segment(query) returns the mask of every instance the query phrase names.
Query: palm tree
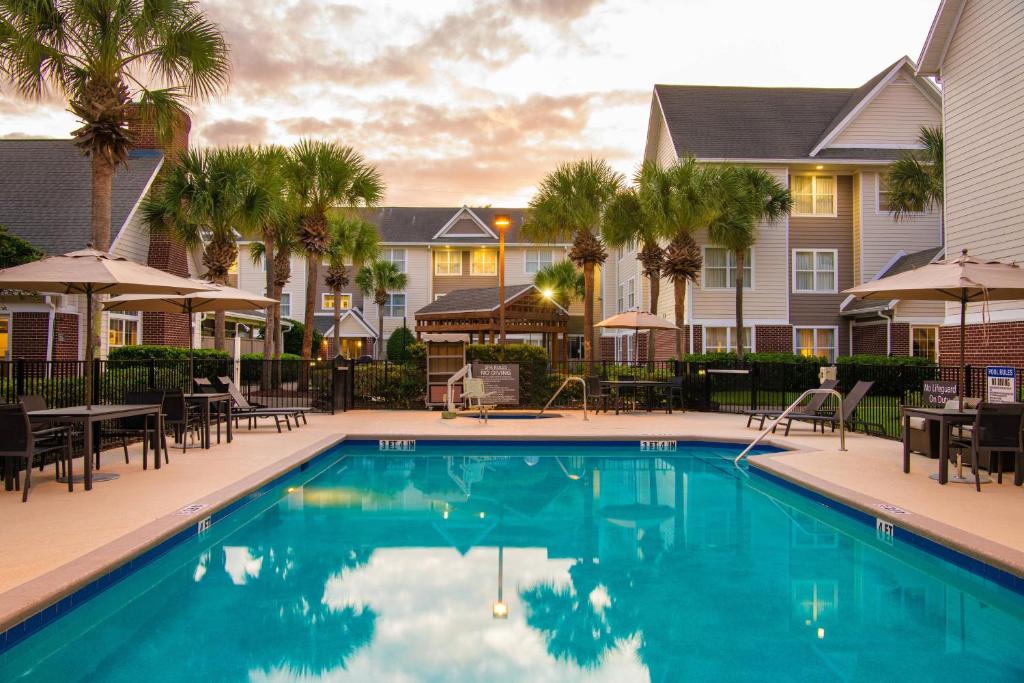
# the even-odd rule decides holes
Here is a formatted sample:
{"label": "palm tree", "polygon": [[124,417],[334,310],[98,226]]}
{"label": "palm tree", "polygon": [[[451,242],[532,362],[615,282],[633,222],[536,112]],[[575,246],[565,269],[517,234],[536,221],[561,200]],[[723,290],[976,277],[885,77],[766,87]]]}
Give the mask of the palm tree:
{"label": "palm tree", "polygon": [[570,239],[574,242],[568,256],[584,273],[584,361],[594,361],[594,334],[595,269],[607,259],[607,251],[599,236],[602,219],[606,207],[623,185],[623,176],[613,170],[605,160],[586,159],[559,165],[541,181],[537,192],[530,201],[528,215],[523,227],[525,237],[534,242],[552,242]]}
{"label": "palm tree", "polygon": [[[534,276],[534,284],[541,292],[550,297],[562,307],[567,310],[573,301],[584,299],[585,284],[583,273],[569,260],[562,260],[541,268]],[[564,361],[568,360],[569,348],[567,344],[563,344],[561,352]]]}
{"label": "palm tree", "polygon": [[[251,191],[252,180],[251,167],[244,152],[238,149],[215,149],[211,150],[192,150],[182,153],[155,194],[144,202],[141,209],[144,221],[151,230],[169,229],[178,240],[189,248],[203,246],[203,265],[206,269],[205,278],[217,284],[227,284],[229,271],[238,258],[236,226],[242,225],[244,200]],[[225,312],[216,312],[215,317],[215,348],[225,349]]]}
{"label": "palm tree", "polygon": [[944,185],[943,153],[944,147],[942,130],[937,127],[922,127],[918,140],[924,149],[904,153],[901,157],[890,166],[885,176],[890,208],[897,220],[904,218],[907,214],[923,212],[927,209],[937,208],[940,213],[940,242],[941,238]]}
{"label": "palm tree", "polygon": [[124,162],[135,141],[130,126],[139,119],[155,123],[162,136],[169,137],[186,112],[186,99],[206,99],[225,88],[230,73],[229,50],[217,25],[207,19],[202,9],[193,0],[165,0],[158,2],[95,0],[37,0],[0,3],[0,79],[8,81],[23,96],[39,98],[53,89],[62,95],[82,125],[72,133],[76,144],[91,160],[92,188],[91,238],[94,248],[104,251],[110,247],[112,182],[116,167]]}
{"label": "palm tree", "polygon": [[306,254],[307,266],[307,285],[302,352],[305,358],[312,357],[312,335],[314,327],[314,314],[320,264],[327,250],[330,240],[328,213],[332,208],[350,208],[375,205],[383,196],[384,184],[378,171],[353,149],[333,142],[319,141],[305,139],[296,144],[290,151],[285,170],[288,191],[298,205],[301,217],[298,237]]}
{"label": "palm tree", "polygon": [[725,203],[723,212],[707,226],[710,241],[732,252],[735,262],[736,331],[736,353],[739,360],[743,360],[743,297],[745,258],[747,250],[752,249],[757,239],[758,225],[762,222],[774,222],[791,212],[792,202],[790,191],[766,170],[750,167],[728,167],[723,170],[720,180]]}
{"label": "palm tree", "polygon": [[[641,202],[637,189],[633,187],[620,191],[609,205],[605,213],[602,230],[605,243],[610,247],[632,249],[639,246],[637,257],[641,265],[641,273],[648,280],[650,295],[649,313],[657,315],[660,292],[660,280],[665,261],[665,250],[660,243],[661,232],[659,223],[647,214],[645,204]],[[648,351],[648,359],[652,361],[655,347],[655,332],[652,328],[649,332]],[[644,176],[642,169],[636,173],[635,182],[639,182]]]}
{"label": "palm tree", "polygon": [[334,294],[334,346],[332,355],[336,356],[341,354],[341,339],[340,326],[341,312],[340,303],[341,293],[349,284],[348,262],[357,270],[377,257],[379,250],[379,238],[376,226],[360,218],[343,216],[330,216],[331,241],[327,251],[328,267],[325,277],[325,284]]}
{"label": "palm tree", "polygon": [[384,307],[388,300],[389,291],[402,290],[407,286],[408,277],[402,273],[393,262],[382,260],[374,260],[359,270],[356,279],[357,284],[364,295],[373,297],[378,313],[378,338],[374,348],[376,359],[381,359],[384,342],[383,326],[384,322]]}
{"label": "palm tree", "polygon": [[676,333],[677,359],[685,355],[685,344],[682,327],[685,320],[685,305],[687,285],[699,279],[702,263],[701,252],[693,237],[694,231],[707,226],[720,210],[719,183],[719,171],[713,167],[702,166],[692,157],[681,159],[669,167],[663,168],[652,162],[645,162],[636,176],[637,196],[646,216],[652,221],[663,238],[669,241],[661,271],[673,284],[674,316],[679,329]]}

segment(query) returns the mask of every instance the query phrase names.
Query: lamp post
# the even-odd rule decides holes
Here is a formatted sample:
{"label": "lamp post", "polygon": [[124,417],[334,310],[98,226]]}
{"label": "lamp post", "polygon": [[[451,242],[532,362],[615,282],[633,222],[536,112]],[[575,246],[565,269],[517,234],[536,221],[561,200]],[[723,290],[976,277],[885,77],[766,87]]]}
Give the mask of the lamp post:
{"label": "lamp post", "polygon": [[492,618],[497,619],[507,619],[509,612],[508,606],[503,599],[503,545],[499,545],[498,562],[498,586],[497,599],[492,606]]}
{"label": "lamp post", "polygon": [[499,233],[499,250],[498,259],[499,281],[499,343],[504,344],[506,341],[505,318],[505,234],[511,223],[511,216],[504,214],[495,215],[494,223]]}

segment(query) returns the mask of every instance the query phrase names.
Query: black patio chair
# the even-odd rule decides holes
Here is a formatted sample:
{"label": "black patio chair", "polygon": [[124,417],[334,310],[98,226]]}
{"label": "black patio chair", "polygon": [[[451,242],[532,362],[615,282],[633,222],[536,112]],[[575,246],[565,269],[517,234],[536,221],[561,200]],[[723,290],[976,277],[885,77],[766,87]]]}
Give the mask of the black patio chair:
{"label": "black patio chair", "polygon": [[832,431],[842,422],[855,432],[858,425],[863,426],[866,433],[873,433],[877,435],[884,435],[884,429],[882,425],[861,420],[855,417],[856,410],[875,382],[862,380],[857,382],[851,390],[843,397],[842,412],[840,416],[838,405],[832,413],[815,415],[790,413],[786,419],[784,435],[788,435],[793,422],[810,422],[815,430],[820,426],[823,433],[826,426],[831,427]]}
{"label": "black patio chair", "polygon": [[668,412],[671,413],[674,406],[675,399],[678,397],[680,411],[685,410],[684,385],[685,378],[681,376],[674,376],[669,378],[666,390],[668,405]]}
{"label": "black patio chair", "polygon": [[601,378],[598,376],[591,376],[586,378],[587,396],[590,405],[595,413],[601,411],[608,412],[610,406],[617,409],[619,397],[607,391],[601,383]]}
{"label": "black patio chair", "polygon": [[[55,425],[47,422],[33,421],[29,418],[32,430],[37,440],[44,440],[49,437],[58,438],[63,438],[64,432],[72,430],[71,425]],[[49,407],[44,397],[40,395],[19,395],[18,400],[29,413],[39,410],[45,410]],[[68,476],[63,470],[66,464],[64,460],[56,457],[53,461],[55,468],[55,474],[58,478]],[[43,472],[47,463],[45,458],[41,458],[38,464],[39,471]]]}
{"label": "black patio chair", "polygon": [[297,429],[299,425],[299,416],[307,424],[304,412],[306,408],[275,408],[257,407],[258,404],[250,404],[234,383],[224,376],[218,379],[226,384],[235,406],[232,413],[237,425],[239,419],[243,418],[247,420],[249,430],[253,429],[259,418],[273,418],[278,432],[281,433],[280,418],[284,418],[287,429],[292,430],[290,418],[294,419]]}
{"label": "black patio chair", "polygon": [[[51,453],[59,453],[64,462],[67,475],[68,490],[73,492],[71,436],[70,429],[64,427],[55,429],[62,430],[62,438],[50,433],[39,439],[33,432],[27,411],[23,403],[0,405],[0,434],[4,435],[0,443],[0,462],[4,462],[7,469],[5,479],[12,479],[15,490],[22,487],[22,502],[26,502],[31,486],[32,471],[36,458]],[[19,460],[24,461],[25,482],[21,487]]]}
{"label": "black patio chair", "polygon": [[[183,447],[183,454],[187,451],[189,437],[194,435],[200,442],[202,441],[203,417],[201,412],[197,406],[189,404],[181,390],[166,390],[163,401],[164,426],[173,430],[176,443],[181,442]],[[165,460],[169,449],[164,448]]]}
{"label": "black patio chair", "polygon": [[[141,415],[123,418],[117,421],[116,426],[102,429],[102,435],[119,438],[123,451],[126,465],[130,462],[128,451],[128,438],[142,437],[143,446],[143,469],[148,469],[148,452],[151,438],[161,438],[163,447],[166,454],[166,439],[164,434],[159,432],[159,421],[150,415]],[[132,405],[163,405],[165,391],[160,389],[148,389],[144,391],[130,391],[125,393],[123,404]]]}
{"label": "black patio chair", "polygon": [[[632,410],[636,411],[637,399],[637,386],[617,385],[617,392],[624,411],[627,404],[631,404]],[[623,382],[632,382],[636,381],[635,375],[619,375],[617,379]],[[616,414],[618,414],[619,409],[616,407]]]}
{"label": "black patio chair", "polygon": [[[794,409],[793,413],[804,415],[817,415],[827,400],[831,395],[823,392],[812,395],[807,403]],[[776,419],[783,413],[785,409],[759,409],[755,410],[747,410],[742,413],[749,417],[746,426],[750,427],[753,419],[760,418],[759,429],[763,429],[766,419]],[[839,381],[831,379],[821,383],[819,389],[835,389]]]}
{"label": "black patio chair", "polygon": [[193,381],[196,393],[206,393],[210,394],[217,393],[221,393],[225,390],[217,388],[208,378],[202,377],[194,377]]}
{"label": "black patio chair", "polygon": [[1013,453],[1015,461],[1015,484],[1020,479],[1024,466],[1024,404],[1018,403],[983,403],[979,405],[972,428],[952,435],[949,445],[950,450],[957,450],[962,454],[965,449],[970,453],[971,466],[974,477],[977,491],[981,490],[978,475],[979,462],[983,456],[988,456],[989,472],[997,471],[998,482],[1002,484],[1002,453]]}

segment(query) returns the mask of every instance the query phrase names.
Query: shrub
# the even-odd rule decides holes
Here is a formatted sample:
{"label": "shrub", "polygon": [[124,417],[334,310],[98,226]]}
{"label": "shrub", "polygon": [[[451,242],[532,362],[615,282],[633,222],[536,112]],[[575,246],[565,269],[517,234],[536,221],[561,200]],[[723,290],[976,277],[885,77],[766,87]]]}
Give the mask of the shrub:
{"label": "shrub", "polygon": [[558,376],[548,374],[548,355],[544,348],[526,344],[487,345],[479,344],[468,345],[466,354],[468,362],[518,363],[520,383],[520,405],[542,406],[550,397],[559,382]]}
{"label": "shrub", "polygon": [[[136,376],[148,378],[148,369],[152,363],[158,374],[164,372],[165,384],[156,382],[155,386],[162,388],[172,388],[179,387],[185,390],[191,390],[191,381],[187,378],[189,353],[188,349],[174,346],[139,345],[116,348],[111,350],[106,367],[106,373],[131,372]],[[195,349],[194,354],[194,376],[212,378],[220,375],[231,374],[231,355],[218,349]],[[147,384],[136,387],[134,382],[132,391],[146,389]],[[172,381],[170,374],[180,376]],[[111,381],[115,381],[117,375],[113,375]]]}
{"label": "shrub", "polygon": [[[260,380],[262,365],[264,361],[262,353],[249,353],[241,355],[241,363],[240,374],[243,382],[256,382]],[[280,380],[284,382],[296,381],[299,373],[299,363],[302,359],[296,354],[285,353],[280,356],[280,361],[286,361],[280,363]]]}
{"label": "shrub", "polygon": [[[137,345],[135,346],[126,346],[112,349],[108,355],[108,359],[112,361],[163,360],[187,360],[189,356],[189,349],[175,346],[145,345]],[[207,359],[216,358],[230,359],[231,355],[224,351],[216,349],[194,349],[194,359]]]}
{"label": "shrub", "polygon": [[902,400],[908,392],[920,392],[924,381],[939,378],[938,366],[926,358],[916,357],[879,356],[863,355],[842,357],[837,360],[839,384],[845,389],[852,387],[859,380],[874,381],[871,394],[878,394],[898,397]]}
{"label": "shrub", "polygon": [[371,407],[376,403],[385,408],[421,408],[425,406],[426,382],[425,363],[413,361],[398,363],[380,361],[355,365],[355,394],[363,401],[369,403]]}
{"label": "shrub", "polygon": [[[305,328],[303,323],[289,319],[285,321],[291,325],[290,329],[286,329],[283,333],[284,353],[291,354],[301,357],[302,351],[302,340]],[[312,335],[312,352],[315,357],[317,352],[321,347],[324,337],[318,330],[314,329]]]}
{"label": "shrub", "polygon": [[396,362],[401,362],[409,360],[409,346],[416,343],[415,336],[407,327],[403,326],[396,329],[387,340],[386,349],[386,356],[388,360]]}

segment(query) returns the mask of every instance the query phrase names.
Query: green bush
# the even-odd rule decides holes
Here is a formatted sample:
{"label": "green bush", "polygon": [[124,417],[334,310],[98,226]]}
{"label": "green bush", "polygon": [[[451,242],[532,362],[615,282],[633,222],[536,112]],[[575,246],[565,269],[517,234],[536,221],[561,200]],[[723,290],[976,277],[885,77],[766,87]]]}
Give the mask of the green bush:
{"label": "green bush", "polygon": [[872,356],[865,355],[840,357],[837,362],[840,386],[847,390],[860,380],[873,381],[872,394],[898,397],[902,401],[909,392],[921,392],[924,380],[939,379],[939,371],[937,366],[927,358],[894,356]]}
{"label": "green bush", "polygon": [[[175,346],[143,345],[127,346],[111,349],[107,359],[114,361],[167,360],[187,360],[189,356],[189,349]],[[216,349],[194,349],[194,359],[230,359],[231,355],[224,351]]]}
{"label": "green bush", "polygon": [[425,407],[426,382],[425,363],[411,361],[402,363],[380,362],[355,365],[355,392],[357,397],[369,407],[378,405],[382,408],[421,408]]}
{"label": "green bush", "polygon": [[407,327],[403,326],[393,331],[387,341],[386,348],[386,356],[388,360],[396,362],[403,362],[409,360],[409,347],[416,342],[415,336]]}
{"label": "green bush", "polygon": [[[152,362],[158,374],[163,372],[164,384],[157,382],[156,386],[162,388],[180,388],[191,391],[191,383],[187,376],[189,353],[187,348],[168,346],[150,346],[140,345],[111,349],[105,369],[106,373],[132,373],[132,377],[149,378],[148,370]],[[231,375],[231,354],[215,349],[195,349],[193,368],[195,377],[213,378],[220,375]],[[176,379],[171,379],[171,374],[178,375]],[[140,391],[149,385],[137,387]],[[133,380],[133,388],[139,382]]]}
{"label": "green bush", "polygon": [[557,376],[548,374],[548,356],[545,349],[527,344],[488,345],[473,344],[467,347],[466,355],[468,362],[501,363],[518,363],[520,383],[520,404],[526,406],[541,406],[548,400],[560,381]]}
{"label": "green bush", "polygon": [[[286,329],[283,334],[284,353],[291,354],[301,357],[302,351],[302,340],[305,328],[302,322],[288,319],[285,321],[291,325],[290,329]],[[315,357],[322,344],[324,338],[322,334],[314,328],[312,335],[312,354]]]}
{"label": "green bush", "polygon": [[[262,353],[249,353],[240,355],[241,364],[240,373],[243,382],[255,382],[260,380],[262,365],[264,361]],[[295,354],[285,353],[280,356],[280,360],[285,362],[280,362],[280,380],[284,382],[291,382],[297,380],[299,372],[301,357]]]}
{"label": "green bush", "polygon": [[874,355],[857,355],[855,356],[842,356],[837,359],[837,365],[879,366],[920,367],[931,367],[936,366],[934,362],[927,358],[918,356],[896,356]]}

